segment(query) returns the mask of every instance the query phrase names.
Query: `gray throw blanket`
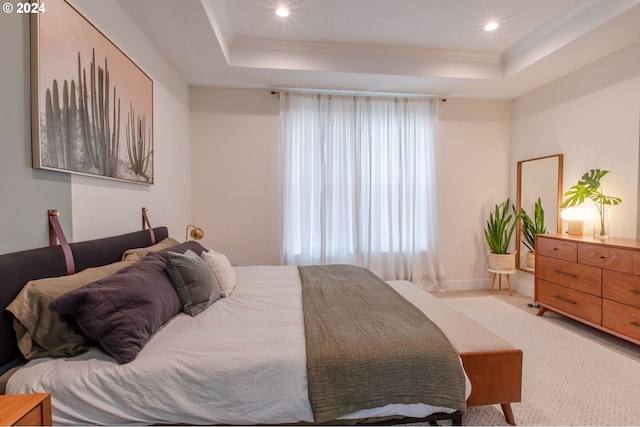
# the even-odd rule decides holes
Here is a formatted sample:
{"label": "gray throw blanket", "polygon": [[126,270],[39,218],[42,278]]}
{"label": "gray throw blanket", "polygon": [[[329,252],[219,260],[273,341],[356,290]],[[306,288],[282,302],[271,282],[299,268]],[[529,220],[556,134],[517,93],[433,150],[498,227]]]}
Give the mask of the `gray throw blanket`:
{"label": "gray throw blanket", "polygon": [[299,266],[301,282],[306,342],[309,396],[316,423],[324,423],[359,410],[379,407],[393,403],[411,404],[422,403],[465,411],[465,379],[458,355],[442,331],[417,308],[369,270],[351,265]]}

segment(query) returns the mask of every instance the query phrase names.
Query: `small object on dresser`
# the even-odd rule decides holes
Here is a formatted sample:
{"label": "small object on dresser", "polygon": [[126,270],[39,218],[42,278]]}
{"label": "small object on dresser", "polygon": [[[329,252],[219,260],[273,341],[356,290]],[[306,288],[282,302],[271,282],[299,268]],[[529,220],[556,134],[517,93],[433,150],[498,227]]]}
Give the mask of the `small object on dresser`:
{"label": "small object on dresser", "polygon": [[30,394],[4,395],[0,396],[0,425],[25,426],[48,426],[52,425],[51,399],[49,393],[36,393]]}

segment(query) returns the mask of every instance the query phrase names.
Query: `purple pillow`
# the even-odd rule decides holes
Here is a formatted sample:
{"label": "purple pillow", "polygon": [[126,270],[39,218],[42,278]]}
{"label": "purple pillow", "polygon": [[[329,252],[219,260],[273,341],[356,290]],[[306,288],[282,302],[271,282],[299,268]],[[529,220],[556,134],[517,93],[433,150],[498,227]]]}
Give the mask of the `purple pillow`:
{"label": "purple pillow", "polygon": [[[165,270],[167,252],[150,253],[138,263],[121,270],[113,276],[94,282],[60,296],[50,304],[50,310],[74,317],[81,331],[91,340],[98,342],[104,351],[111,355],[121,364],[133,361],[151,337],[163,324],[182,311],[182,305]],[[173,250],[182,252],[188,248],[178,248],[179,244]]]}

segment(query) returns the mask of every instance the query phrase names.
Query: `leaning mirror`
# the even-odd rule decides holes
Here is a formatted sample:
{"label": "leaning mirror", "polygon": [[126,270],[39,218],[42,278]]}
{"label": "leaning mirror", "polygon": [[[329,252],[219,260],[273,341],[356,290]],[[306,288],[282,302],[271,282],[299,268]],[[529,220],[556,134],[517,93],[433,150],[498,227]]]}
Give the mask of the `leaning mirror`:
{"label": "leaning mirror", "polygon": [[[516,207],[519,213],[522,208],[527,216],[520,219],[517,224],[516,233],[516,247],[518,251],[516,258],[516,267],[522,271],[534,272],[534,241],[532,237],[536,230],[546,229],[547,233],[561,233],[560,205],[562,201],[562,184],[563,154],[547,156],[519,161],[517,165],[517,194]],[[536,214],[536,205],[539,198],[544,217],[544,223],[540,223],[540,216]]]}

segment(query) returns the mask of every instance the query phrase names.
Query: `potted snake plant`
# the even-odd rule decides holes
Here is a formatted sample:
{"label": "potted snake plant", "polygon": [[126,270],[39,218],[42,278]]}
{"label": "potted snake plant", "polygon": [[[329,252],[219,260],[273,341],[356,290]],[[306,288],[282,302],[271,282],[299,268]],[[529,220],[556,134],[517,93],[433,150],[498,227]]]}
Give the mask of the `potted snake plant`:
{"label": "potted snake plant", "polygon": [[525,262],[526,267],[533,269],[535,266],[535,234],[546,234],[547,232],[544,219],[544,212],[540,197],[539,197],[534,205],[534,213],[533,218],[527,214],[527,212],[522,208],[520,212],[520,217],[522,221],[521,232],[523,237],[522,241],[529,251],[526,255]]}
{"label": "potted snake plant", "polygon": [[484,230],[484,234],[490,250],[489,257],[489,269],[499,271],[509,271],[515,269],[515,256],[517,252],[508,253],[511,240],[514,233],[517,221],[521,215],[515,211],[515,206],[511,204],[509,198],[506,201],[500,204],[496,204],[494,209],[490,214]]}

